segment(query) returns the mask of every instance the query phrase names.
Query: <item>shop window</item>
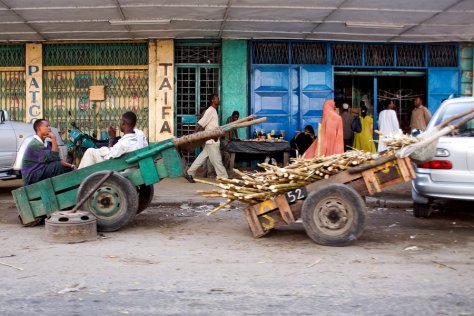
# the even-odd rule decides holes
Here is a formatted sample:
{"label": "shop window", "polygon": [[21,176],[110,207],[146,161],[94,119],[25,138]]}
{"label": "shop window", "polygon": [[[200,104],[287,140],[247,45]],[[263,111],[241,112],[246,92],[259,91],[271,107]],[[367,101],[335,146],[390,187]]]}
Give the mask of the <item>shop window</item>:
{"label": "shop window", "polygon": [[331,55],[333,65],[348,66],[358,66],[362,65],[362,54],[363,48],[362,44],[350,43],[339,43],[337,44],[332,44],[331,47],[332,48]]}
{"label": "shop window", "polygon": [[458,67],[458,52],[457,45],[452,44],[452,45],[441,44],[439,45],[428,45],[428,61],[429,67]]}
{"label": "shop window", "polygon": [[254,42],[252,51],[253,53],[252,59],[254,64],[288,64],[289,62],[288,42]]}

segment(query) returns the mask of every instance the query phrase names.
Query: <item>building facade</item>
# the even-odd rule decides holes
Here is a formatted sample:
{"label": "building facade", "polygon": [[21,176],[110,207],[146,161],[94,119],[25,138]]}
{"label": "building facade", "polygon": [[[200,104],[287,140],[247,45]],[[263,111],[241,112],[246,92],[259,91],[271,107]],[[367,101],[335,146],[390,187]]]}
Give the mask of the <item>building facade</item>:
{"label": "building facade", "polygon": [[[40,117],[50,120],[66,137],[72,121],[76,122],[80,128],[101,138],[106,137],[107,126],[118,122],[121,114],[128,110],[135,111],[139,117],[139,127],[148,133],[150,140],[155,141],[192,132],[201,112],[206,108],[213,93],[218,93],[221,98],[220,118],[223,123],[235,109],[244,116],[250,113],[268,117],[268,122],[253,127],[248,131],[239,131],[239,137],[246,137],[256,129],[283,131],[287,139],[308,124],[316,126],[321,119],[323,102],[327,99],[335,99],[337,106],[347,101],[356,109],[362,104],[367,105],[375,120],[388,98],[396,101],[401,126],[407,131],[410,114],[415,96],[421,96],[431,112],[435,111],[443,99],[453,96],[464,96],[473,94],[473,43],[455,43],[397,44],[274,40],[169,40],[55,43],[0,44],[0,107],[9,111],[11,119],[29,122]],[[102,86],[105,90],[105,100],[90,101],[90,88],[94,86]]]}

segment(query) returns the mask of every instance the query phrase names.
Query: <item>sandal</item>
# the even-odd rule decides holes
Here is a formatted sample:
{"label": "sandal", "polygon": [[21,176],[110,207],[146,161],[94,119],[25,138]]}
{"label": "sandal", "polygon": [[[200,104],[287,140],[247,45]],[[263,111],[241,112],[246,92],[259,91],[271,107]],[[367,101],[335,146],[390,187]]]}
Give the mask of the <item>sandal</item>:
{"label": "sandal", "polygon": [[190,175],[186,173],[183,175],[185,177],[187,181],[191,183],[195,183],[195,179],[194,181],[193,176]]}

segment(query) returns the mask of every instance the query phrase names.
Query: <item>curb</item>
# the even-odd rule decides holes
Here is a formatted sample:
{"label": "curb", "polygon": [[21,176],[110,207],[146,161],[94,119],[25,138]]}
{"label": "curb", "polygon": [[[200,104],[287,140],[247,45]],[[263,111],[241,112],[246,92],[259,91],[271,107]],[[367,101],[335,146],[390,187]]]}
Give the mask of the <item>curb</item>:
{"label": "curb", "polygon": [[[367,207],[399,208],[403,208],[410,209],[413,207],[413,201],[410,199],[399,199],[380,197],[373,197],[365,196],[365,202]],[[205,201],[197,199],[192,199],[179,201],[166,199],[161,201],[159,198],[154,198],[149,206],[175,206],[183,204],[187,204],[193,206],[210,205],[217,206],[223,202],[226,200],[218,201],[220,200],[207,200]],[[245,206],[245,204],[236,203],[235,205],[241,206]]]}

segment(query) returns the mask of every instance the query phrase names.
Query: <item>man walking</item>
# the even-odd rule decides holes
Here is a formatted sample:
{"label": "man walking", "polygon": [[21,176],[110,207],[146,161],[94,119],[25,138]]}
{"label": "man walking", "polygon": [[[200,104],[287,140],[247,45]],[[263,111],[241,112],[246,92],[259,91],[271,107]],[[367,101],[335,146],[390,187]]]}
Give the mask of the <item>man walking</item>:
{"label": "man walking", "polygon": [[421,97],[416,97],[414,102],[414,106],[415,106],[411,114],[410,126],[410,130],[416,129],[421,131],[425,130],[426,126],[430,120],[431,118],[431,114],[429,110],[424,106]]}
{"label": "man walking", "polygon": [[[215,170],[218,177],[224,178],[228,178],[226,170],[223,165],[220,150],[220,144],[219,139],[216,140],[212,139],[207,141],[206,142],[204,148],[184,175],[189,182],[194,183],[194,179],[197,169],[204,164],[208,157]],[[200,120],[198,122],[195,132],[198,132],[202,130],[212,130],[219,127],[219,123],[217,111],[220,103],[218,95],[213,94],[211,98],[211,103]]]}

